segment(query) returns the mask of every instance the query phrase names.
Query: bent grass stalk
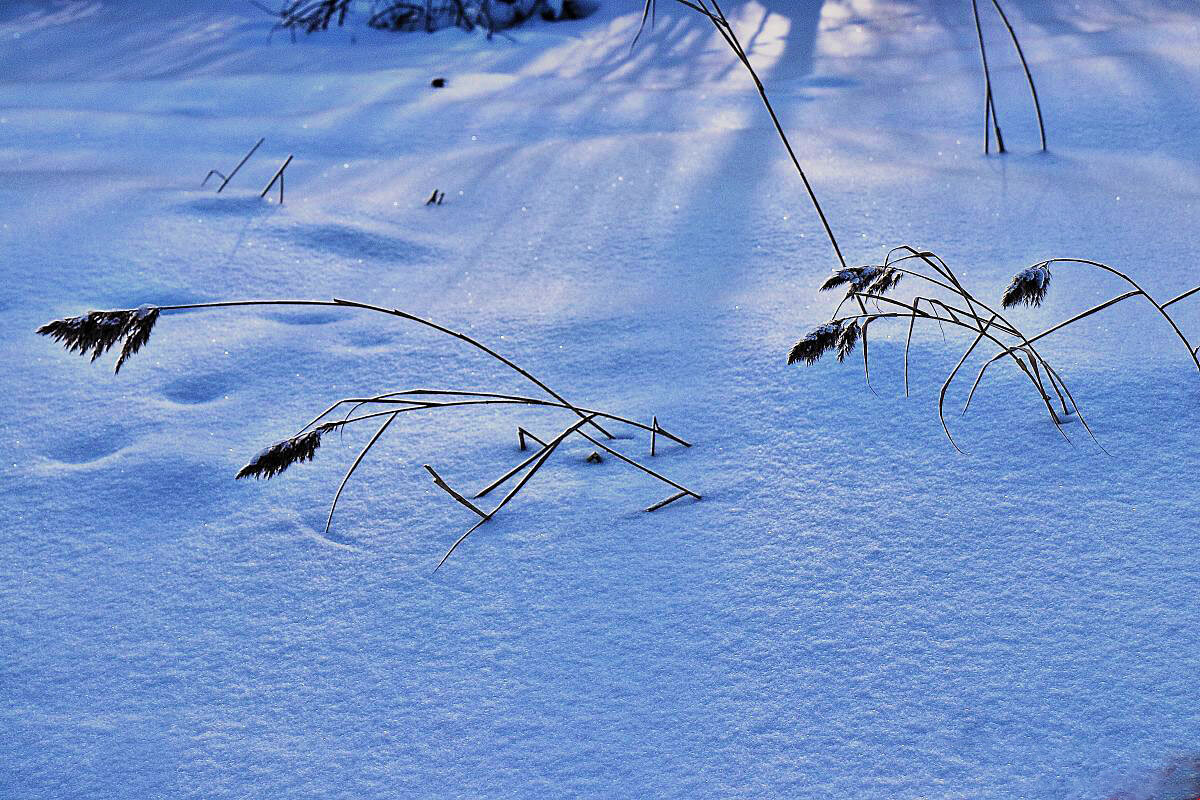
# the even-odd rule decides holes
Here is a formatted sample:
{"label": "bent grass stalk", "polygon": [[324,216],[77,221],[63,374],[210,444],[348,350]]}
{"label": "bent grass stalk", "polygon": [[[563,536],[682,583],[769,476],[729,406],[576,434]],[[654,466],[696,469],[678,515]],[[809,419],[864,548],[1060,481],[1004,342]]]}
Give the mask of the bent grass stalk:
{"label": "bent grass stalk", "polygon": [[[1028,380],[1057,430],[1069,441],[1051,397],[1058,399],[1064,415],[1075,414],[1091,436],[1091,429],[1060,376],[1033,344],[1034,337],[1027,337],[1000,312],[982,301],[968,290],[948,264],[930,252],[903,245],[890,251],[882,264],[850,268],[833,273],[820,287],[826,291],[845,286],[845,292],[830,321],[816,328],[792,348],[787,361],[814,364],[826,354],[833,351],[842,362],[855,347],[863,329],[872,322],[894,318],[908,323],[904,352],[905,394],[909,393],[909,367],[912,338],[918,321],[956,328],[972,334],[972,340],[940,386],[937,416],[951,445],[960,450],[945,417],[946,398],[956,378],[980,345],[986,342],[997,347],[996,361],[1006,357]],[[903,278],[914,279],[955,298],[948,302],[940,297],[916,293],[908,300],[891,296]],[[864,375],[869,379],[869,360],[864,350]],[[849,302],[859,313],[842,313]],[[876,310],[864,310],[870,303]]]}
{"label": "bent grass stalk", "polygon": [[[1200,292],[1200,285],[1188,290],[1161,304],[1127,273],[1100,262],[1088,259],[1066,258],[1055,258],[1040,262],[1018,273],[1005,291],[1002,302],[1005,307],[1014,307],[1018,305],[1039,306],[1047,293],[1050,281],[1050,267],[1055,264],[1088,266],[1112,274],[1131,286],[1131,290],[1113,297],[1052,326],[1027,339],[1030,344],[1133,297],[1143,297],[1170,326],[1175,335],[1185,347],[1194,366],[1200,371],[1199,347],[1193,347],[1177,322],[1166,309],[1170,306]],[[980,367],[963,408],[963,414],[967,410],[978,386],[989,367],[1009,353],[1006,349],[992,357]]]}
{"label": "bent grass stalk", "polygon": [[[578,419],[548,442],[536,453],[491,482],[474,497],[481,498],[524,471],[517,483],[491,511],[482,511],[453,488],[429,465],[425,466],[439,487],[482,518],[457,540],[438,564],[438,568],[471,533],[507,505],[542,467],[557,448],[571,435],[579,436],[675,491],[670,497],[645,509],[650,512],[688,495],[699,500],[702,496],[603,443],[597,436],[611,440],[615,438],[599,421],[623,425],[651,433],[654,449],[659,436],[690,448],[690,443],[658,426],[656,416],[650,426],[616,414],[574,405],[522,367],[466,334],[398,309],[336,298],[332,300],[246,300],[155,306],[109,311],[98,311],[46,323],[36,331],[61,343],[67,350],[91,357],[92,362],[122,342],[116,370],[148,342],[152,328],[163,313],[224,308],[278,306],[329,307],[378,313],[413,322],[470,345],[515,372],[547,394],[550,399],[475,390],[417,388],[365,397],[342,398],[329,406],[291,437],[263,449],[235,477],[273,478],[292,465],[313,459],[325,434],[367,421],[382,422],[346,471],[333,498],[325,526],[328,532],[340,497],[354,473],[401,413],[501,405],[572,412]],[[329,416],[345,406],[350,410],[340,419],[328,421]],[[542,441],[519,428],[521,442],[527,437]],[[592,428],[596,436],[585,433],[584,427]]]}

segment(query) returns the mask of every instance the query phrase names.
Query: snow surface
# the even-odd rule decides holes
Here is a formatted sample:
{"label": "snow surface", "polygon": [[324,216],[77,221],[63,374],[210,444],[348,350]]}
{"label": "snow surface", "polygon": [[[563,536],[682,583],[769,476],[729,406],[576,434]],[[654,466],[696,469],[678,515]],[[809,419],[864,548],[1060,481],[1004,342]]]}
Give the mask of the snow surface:
{"label": "snow surface", "polygon": [[[1047,346],[1111,457],[1071,426],[1065,444],[1011,367],[989,377],[967,416],[949,418],[966,456],[950,448],[933,413],[939,385],[967,342],[922,330],[913,351],[913,398],[901,396],[901,326],[873,342],[875,395],[852,364],[785,367],[787,347],[829,316],[832,299],[814,291],[836,263],[749,81],[702,19],[660,2],[657,28],[630,54],[639,9],[613,1],[588,20],[531,26],[491,40],[457,31],[402,37],[354,25],[292,42],[243,1],[11,0],[0,4],[0,329],[4,454],[0,475],[0,798],[481,797],[1161,798],[1196,796],[1200,746],[1197,374],[1165,324],[1131,301],[1054,337]],[[1052,152],[1040,155],[1020,70],[994,17],[985,13],[1008,156],[984,158],[978,58],[966,0],[826,0],[730,8],[852,263],[868,263],[902,242],[936,250],[984,297],[997,299],[1014,273],[1043,258],[1074,254],[1124,267],[1165,298],[1196,284],[1200,15],[1184,0],[1006,0],[1039,83]],[[548,436],[562,415],[456,412],[401,418],[349,486],[330,534],[323,533],[326,502],[368,431],[355,429],[272,482],[233,481],[245,460],[341,396],[422,386],[530,391],[520,378],[455,342],[394,320],[328,310],[234,310],[162,317],[147,347],[113,377],[110,358],[91,366],[31,332],[42,321],[91,310],[233,297],[345,297],[398,307],[474,333],[578,403],[661,423],[696,447],[665,446],[652,465],[705,495],[644,514],[666,491],[611,459],[588,465],[588,442],[571,441],[503,514],[483,527],[434,575],[435,562],[473,517],[429,482],[425,462],[457,486],[477,486],[517,461],[516,424]],[[1034,330],[1122,291],[1111,277],[1057,266],[1045,307],[1013,314]],[[220,196],[198,185],[208,169],[228,170],[261,135],[267,142]],[[285,205],[259,201],[257,193],[289,153]],[[1179,304],[1184,329],[1200,333],[1199,301]],[[447,193],[442,207],[422,205],[434,187]],[[646,457],[643,436],[622,445]]]}

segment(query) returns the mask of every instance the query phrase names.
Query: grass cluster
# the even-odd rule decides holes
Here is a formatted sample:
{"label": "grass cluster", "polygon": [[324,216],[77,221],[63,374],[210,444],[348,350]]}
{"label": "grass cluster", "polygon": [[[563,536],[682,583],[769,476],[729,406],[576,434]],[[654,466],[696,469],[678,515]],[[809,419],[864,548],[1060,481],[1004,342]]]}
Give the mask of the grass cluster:
{"label": "grass cluster", "polygon": [[[475,348],[515,372],[540,389],[548,397],[533,397],[469,389],[414,389],[338,399],[294,434],[263,449],[238,472],[236,478],[273,478],[295,464],[313,459],[326,434],[364,423],[379,426],[347,470],[333,498],[325,526],[328,531],[341,494],[352,476],[394,421],[402,414],[497,405],[573,412],[576,420],[545,442],[519,428],[522,450],[528,436],[542,446],[469,498],[445,482],[432,466],[424,465],[438,487],[480,518],[456,540],[438,564],[438,568],[469,535],[507,506],[567,439],[576,436],[670,489],[671,495],[645,509],[652,512],[687,496],[699,500],[701,495],[619,451],[612,443],[615,438],[604,426],[616,424],[650,433],[651,455],[656,455],[659,437],[690,447],[690,443],[664,429],[655,417],[647,424],[605,411],[577,406],[523,368],[472,337],[404,311],[349,300],[335,299],[327,301],[307,300],[228,301],[92,312],[47,323],[36,331],[61,343],[66,349],[96,359],[121,343],[116,370],[148,342],[153,327],[162,314],[221,308],[267,306],[321,306],[378,313],[425,326]],[[512,481],[512,486],[495,506],[487,510],[473,503]]]}
{"label": "grass cluster", "polygon": [[[869,329],[873,322],[896,319],[909,323],[904,356],[905,391],[907,396],[909,356],[915,324],[934,322],[968,331],[972,339],[942,385],[938,403],[938,415],[948,440],[959,450],[945,419],[946,394],[966,363],[981,344],[998,348],[980,368],[963,407],[964,414],[990,365],[1005,359],[1019,368],[1037,394],[1056,428],[1066,437],[1062,427],[1064,416],[1075,415],[1091,436],[1091,430],[1060,373],[1046,360],[1034,343],[1053,333],[1127,299],[1142,297],[1153,306],[1185,346],[1194,365],[1200,371],[1200,358],[1167,308],[1200,291],[1198,286],[1161,303],[1127,274],[1093,259],[1052,258],[1018,272],[1003,295],[1001,305],[1005,310],[1021,304],[1039,306],[1050,286],[1051,266],[1070,265],[1093,267],[1122,279],[1131,289],[1034,335],[1028,337],[998,310],[978,299],[938,255],[906,245],[892,249],[881,264],[849,267],[814,189],[737,34],[717,0],[675,0],[708,20],[748,73],[799,176],[839,264],[820,289],[846,288],[830,320],[814,328],[790,348],[788,363],[814,364],[830,352],[843,362],[861,344],[865,377],[870,384]],[[997,152],[1006,151],[997,119],[978,0],[971,0],[985,78],[985,154],[990,152],[990,132],[995,132]],[[1042,150],[1046,149],[1045,129],[1035,84],[1019,40],[999,0],[989,0],[1006,29],[1024,69],[1038,123]],[[657,0],[644,0],[642,18],[633,45],[653,21]],[[904,279],[919,286],[909,297],[898,297],[893,292]]]}
{"label": "grass cluster", "polygon": [[[444,28],[455,27],[470,31],[483,27],[490,35],[496,31],[515,26],[535,16],[550,20],[582,18],[595,9],[591,0],[454,0],[373,0],[366,24],[375,29],[406,32],[423,31],[431,33]],[[327,30],[334,22],[339,27],[344,24],[353,4],[348,0],[286,0],[278,11],[269,8],[254,0],[250,1],[277,19],[275,29],[287,30],[294,40],[298,32],[309,34]]]}

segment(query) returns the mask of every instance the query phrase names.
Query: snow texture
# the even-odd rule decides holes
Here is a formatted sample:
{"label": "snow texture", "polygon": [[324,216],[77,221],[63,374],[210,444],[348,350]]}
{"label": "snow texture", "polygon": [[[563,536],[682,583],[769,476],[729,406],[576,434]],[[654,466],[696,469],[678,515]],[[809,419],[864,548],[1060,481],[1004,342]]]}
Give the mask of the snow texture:
{"label": "snow texture", "polygon": [[[0,362],[4,455],[0,471],[0,798],[766,797],[1181,800],[1198,795],[1200,377],[1165,322],[1130,300],[1047,339],[1045,353],[1066,377],[1109,456],[1071,422],[1064,442],[1012,366],[990,372],[966,417],[948,414],[963,456],[946,442],[934,411],[941,382],[969,340],[919,328],[912,355],[912,398],[902,394],[903,324],[872,325],[873,394],[854,360],[785,366],[790,345],[828,318],[837,298],[816,291],[837,264],[750,81],[703,18],[660,1],[656,27],[630,52],[641,8],[612,0],[587,20],[535,24],[492,39],[451,29],[427,36],[370,31],[358,13],[345,28],[289,41],[258,8],[242,1],[12,0],[0,4]],[[1039,84],[1051,151],[1040,155],[1021,70],[994,15],[984,14],[1007,156],[982,156],[982,79],[966,0],[818,0],[728,7],[853,265],[875,263],[902,242],[938,252],[980,296],[996,302],[1015,273],[1046,258],[1071,255],[1113,263],[1165,297],[1196,285],[1200,20],[1192,0],[1005,0]],[[651,465],[705,495],[644,514],[665,492],[615,459],[587,464],[590,443],[571,438],[506,511],[480,528],[435,575],[435,562],[475,517],[428,480],[426,462],[456,487],[478,486],[518,461],[517,424],[545,438],[571,419],[560,411],[461,410],[400,418],[350,483],[326,535],[327,501],[369,430],[329,434],[315,459],[269,481],[234,481],[245,461],[342,396],[422,386],[529,392],[530,386],[476,352],[403,321],[333,309],[240,309],[161,315],[150,342],[116,374],[32,333],[43,322],[99,309],[269,296],[353,299],[401,308],[474,334],[578,403],[662,425],[696,444],[690,450],[661,441]],[[1012,319],[1035,331],[1124,290],[1113,277],[1060,263],[1042,307],[1015,309]],[[199,183],[211,168],[227,173],[260,136],[267,140],[221,195]],[[284,205],[257,195],[289,153]],[[1200,333],[1199,300],[1177,305],[1183,330]],[[649,441],[641,432],[620,446],[648,460]]]}

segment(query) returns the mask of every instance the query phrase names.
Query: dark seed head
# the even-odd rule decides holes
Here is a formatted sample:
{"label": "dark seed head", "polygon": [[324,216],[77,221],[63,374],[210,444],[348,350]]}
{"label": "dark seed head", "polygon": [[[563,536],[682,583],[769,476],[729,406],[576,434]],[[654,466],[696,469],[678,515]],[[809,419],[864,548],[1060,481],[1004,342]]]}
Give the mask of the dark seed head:
{"label": "dark seed head", "polygon": [[1029,306],[1040,306],[1050,285],[1051,274],[1048,265],[1040,265],[1025,269],[1016,275],[1004,293],[1001,304],[1007,309],[1023,303]]}
{"label": "dark seed head", "polygon": [[309,461],[314,457],[316,450],[320,447],[322,435],[332,429],[336,425],[326,424],[313,430],[276,443],[258,453],[252,460],[237,473],[236,478],[254,477],[268,479],[282,472],[294,463]]}
{"label": "dark seed head", "polygon": [[124,339],[124,344],[116,365],[117,372],[125,361],[140,350],[146,343],[159,315],[159,308],[144,305],[142,308],[111,311],[93,311],[84,315],[57,320],[42,325],[36,332],[58,341],[70,352],[76,352],[89,357],[94,361]]}
{"label": "dark seed head", "polygon": [[878,266],[861,266],[841,269],[834,273],[820,286],[820,291],[827,291],[843,285],[847,285],[847,291],[854,291],[881,296],[893,288],[899,283],[902,273],[890,267]]}
{"label": "dark seed head", "polygon": [[788,364],[793,364],[803,360],[807,366],[815,363],[825,354],[837,346],[843,325],[840,321],[834,321],[817,327],[794,345],[791,349],[788,356]]}
{"label": "dark seed head", "polygon": [[839,362],[843,362],[854,350],[860,335],[860,326],[858,320],[853,320],[847,324],[843,325],[837,340],[837,358]]}

